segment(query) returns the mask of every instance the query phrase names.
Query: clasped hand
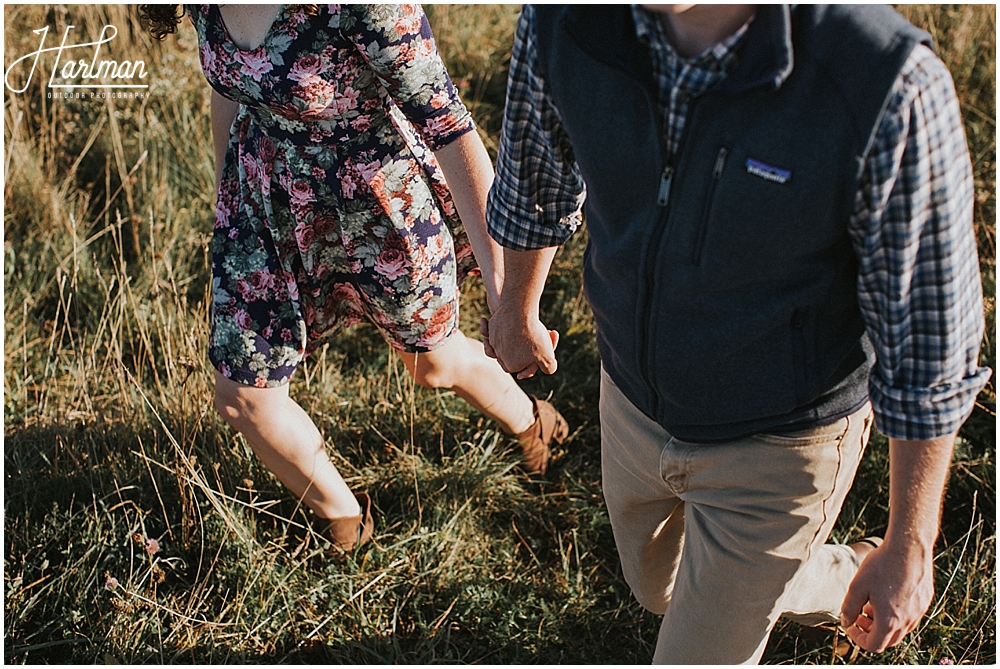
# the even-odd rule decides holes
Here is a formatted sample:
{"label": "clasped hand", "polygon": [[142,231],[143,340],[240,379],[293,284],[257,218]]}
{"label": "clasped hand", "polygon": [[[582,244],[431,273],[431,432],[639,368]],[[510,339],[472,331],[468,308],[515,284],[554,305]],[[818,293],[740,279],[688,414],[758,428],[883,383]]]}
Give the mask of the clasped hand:
{"label": "clasped hand", "polygon": [[484,344],[485,351],[488,356],[496,359],[505,372],[516,374],[517,379],[526,379],[531,377],[538,371],[548,374],[553,374],[557,368],[555,353],[559,338],[558,331],[547,329],[536,316],[512,313],[500,307],[493,315],[491,319],[481,318],[480,333],[485,337]]}

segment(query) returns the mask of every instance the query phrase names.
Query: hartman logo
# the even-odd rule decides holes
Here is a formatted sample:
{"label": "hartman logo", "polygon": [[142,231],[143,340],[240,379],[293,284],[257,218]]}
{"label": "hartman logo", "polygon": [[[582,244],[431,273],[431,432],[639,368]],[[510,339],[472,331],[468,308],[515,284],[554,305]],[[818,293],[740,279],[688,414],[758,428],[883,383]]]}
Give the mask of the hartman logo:
{"label": "hartman logo", "polygon": [[[14,93],[24,93],[30,84],[42,54],[54,52],[55,58],[48,84],[48,89],[148,89],[149,85],[141,81],[147,77],[146,65],[143,60],[121,60],[101,59],[101,47],[113,41],[119,32],[114,25],[104,25],[97,42],[69,43],[70,32],[75,26],[67,25],[60,46],[44,47],[49,30],[49,26],[31,31],[41,37],[38,49],[13,61],[5,71],[5,84],[8,90]],[[30,68],[20,87],[12,86],[11,77],[19,71],[23,73],[30,61]],[[85,49],[94,47],[89,59],[85,58],[62,60],[72,52],[78,56],[80,49]]]}

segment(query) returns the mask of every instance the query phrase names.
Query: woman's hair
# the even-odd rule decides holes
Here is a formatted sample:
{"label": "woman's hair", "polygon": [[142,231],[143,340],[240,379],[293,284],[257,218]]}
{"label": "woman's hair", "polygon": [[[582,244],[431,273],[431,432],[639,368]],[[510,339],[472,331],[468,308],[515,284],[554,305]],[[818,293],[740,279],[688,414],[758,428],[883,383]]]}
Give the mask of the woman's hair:
{"label": "woman's hair", "polygon": [[175,33],[178,25],[183,18],[184,12],[182,5],[148,4],[139,4],[137,9],[140,25],[151,33],[157,40],[162,40],[169,34]]}
{"label": "woman's hair", "polygon": [[[163,40],[167,35],[175,33],[178,25],[184,16],[183,5],[149,4],[138,4],[138,13],[140,24],[144,29],[148,29],[151,34],[159,40]],[[307,14],[312,16],[319,14],[319,6],[314,4],[298,5]]]}

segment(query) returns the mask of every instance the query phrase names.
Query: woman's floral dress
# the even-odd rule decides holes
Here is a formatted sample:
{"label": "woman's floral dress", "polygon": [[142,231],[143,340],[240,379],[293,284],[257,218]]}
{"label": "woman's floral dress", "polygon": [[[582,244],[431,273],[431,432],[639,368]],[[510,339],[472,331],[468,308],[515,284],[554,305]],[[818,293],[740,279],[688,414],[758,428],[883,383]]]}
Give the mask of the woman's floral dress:
{"label": "woman's floral dress", "polygon": [[235,46],[216,5],[188,6],[199,37],[201,65],[209,82],[221,95],[241,103],[232,127],[218,199],[213,244],[213,308],[210,358],[222,375],[244,384],[267,387],[286,383],[305,354],[339,329],[368,317],[385,333],[392,346],[406,352],[434,350],[457,329],[458,287],[476,264],[446,185],[432,153],[475,127],[443,65],[424,14],[418,5],[353,5],[283,6],[260,47],[247,51]]}

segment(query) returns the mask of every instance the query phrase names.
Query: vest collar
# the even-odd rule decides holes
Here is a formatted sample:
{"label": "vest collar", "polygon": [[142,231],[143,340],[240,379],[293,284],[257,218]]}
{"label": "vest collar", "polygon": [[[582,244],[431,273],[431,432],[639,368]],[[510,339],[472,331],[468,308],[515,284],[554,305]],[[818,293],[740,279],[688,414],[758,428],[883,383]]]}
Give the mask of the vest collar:
{"label": "vest collar", "polygon": [[739,59],[733,71],[721,83],[716,91],[737,93],[760,87],[766,87],[776,91],[790,75],[794,64],[791,25],[791,9],[789,5],[769,5],[763,4],[758,6],[755,18],[750,24]]}
{"label": "vest collar", "polygon": [[[643,81],[652,83],[648,49],[638,41],[630,9],[627,5],[567,5],[560,22],[579,47],[596,59]],[[787,5],[773,5],[763,4],[758,6],[756,16],[749,26],[736,67],[713,92],[737,93],[761,87],[777,90],[792,72],[794,62],[791,29],[791,7]]]}

